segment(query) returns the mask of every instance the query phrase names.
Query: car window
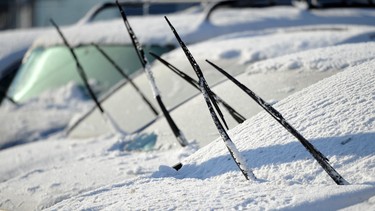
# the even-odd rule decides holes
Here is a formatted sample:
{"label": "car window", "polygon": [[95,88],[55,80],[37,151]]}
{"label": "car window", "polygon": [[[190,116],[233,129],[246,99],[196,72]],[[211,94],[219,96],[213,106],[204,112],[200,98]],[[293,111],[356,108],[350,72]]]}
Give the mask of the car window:
{"label": "car window", "polygon": [[[46,48],[38,48],[32,51],[28,59],[22,64],[13,84],[10,88],[9,94],[15,101],[24,102],[33,97],[37,96],[43,92],[60,87],[72,81],[82,85],[83,83],[77,71],[75,62],[68,49],[64,46],[53,46]],[[86,45],[75,48],[75,52],[80,62],[93,86],[94,90],[98,97],[102,95],[123,78],[109,61],[92,45]],[[141,66],[132,45],[104,45],[99,47],[104,51],[129,75],[139,70]],[[151,46],[146,48],[161,54],[167,51],[171,50],[172,46]],[[150,56],[150,61],[153,61]]]}

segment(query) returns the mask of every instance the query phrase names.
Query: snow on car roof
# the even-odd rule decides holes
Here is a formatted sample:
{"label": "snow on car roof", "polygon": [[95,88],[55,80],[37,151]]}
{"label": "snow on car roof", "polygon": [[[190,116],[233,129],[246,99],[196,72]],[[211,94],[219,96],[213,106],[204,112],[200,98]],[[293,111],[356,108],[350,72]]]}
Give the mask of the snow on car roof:
{"label": "snow on car roof", "polygon": [[0,78],[3,73],[10,64],[11,66],[14,62],[18,62],[18,60],[22,59],[23,55],[27,50],[33,42],[35,38],[41,35],[46,32],[46,29],[38,28],[33,29],[27,29],[11,30],[1,31],[0,34]]}
{"label": "snow on car roof", "polygon": [[11,52],[17,51],[19,49],[25,48],[29,47],[30,43],[34,40],[37,35],[41,35],[44,30],[46,29],[41,29],[35,28],[37,29],[27,29],[11,30],[1,31],[0,36],[0,58],[2,58],[7,55]]}
{"label": "snow on car roof", "polygon": [[[251,30],[260,30],[269,28],[286,27],[302,25],[331,24],[345,24],[374,25],[370,18],[375,18],[375,12],[372,10],[348,10],[343,9],[337,10],[333,9],[328,13],[324,11],[306,11],[293,7],[279,6],[260,9],[254,8],[232,9],[219,9],[211,15],[207,22],[205,12],[189,14],[191,13],[180,13],[168,15],[168,17],[187,43],[193,43],[226,34],[240,31]],[[63,32],[72,46],[94,43],[103,44],[130,44],[130,40],[122,20],[116,19],[117,20],[104,21],[90,24],[70,26],[62,28]],[[139,17],[129,17],[128,19],[141,43],[146,44],[155,44],[160,45],[175,44],[176,42],[165,21],[164,16],[158,15],[151,15]],[[33,48],[40,47],[44,47],[63,44],[56,31],[47,34],[34,42]]]}
{"label": "snow on car roof", "polygon": [[[336,70],[341,70],[351,66],[354,66],[361,63],[375,59],[375,42],[365,42],[363,43],[338,45],[334,47],[323,47],[307,51],[289,54],[275,58],[270,60],[260,61],[249,66],[246,71],[248,74],[265,73],[285,71],[320,71],[320,72]],[[357,50],[352,50],[354,48]]]}
{"label": "snow on car roof", "polygon": [[[83,44],[97,43],[98,44],[130,44],[131,41],[124,25],[122,19],[113,19],[115,20],[103,21],[82,25],[74,25],[67,27],[61,27],[62,31],[66,37],[71,46],[75,46]],[[167,32],[168,26],[164,22],[164,16],[158,15],[151,15],[142,17],[132,16],[128,18],[133,29],[142,43],[164,45],[169,44],[171,37],[168,33],[159,33],[162,32]],[[198,15],[196,14],[193,15],[185,14],[182,16],[174,15],[170,15],[172,19],[179,23],[187,31],[193,31],[199,21],[191,21],[203,18],[203,14]],[[39,38],[33,43],[33,48],[59,45],[63,44],[59,35],[55,31]]]}
{"label": "snow on car roof", "polygon": [[[236,60],[238,64],[248,64],[282,55],[289,54],[309,49],[345,43],[375,41],[375,26],[365,26],[345,24],[318,24],[309,26],[299,26],[284,28],[276,28],[257,31],[249,30],[225,35],[205,41],[190,45],[189,48],[194,53],[195,57],[202,58],[208,58],[216,60],[226,60],[224,59]],[[163,55],[166,58],[178,59],[185,58],[184,52],[177,48]]]}

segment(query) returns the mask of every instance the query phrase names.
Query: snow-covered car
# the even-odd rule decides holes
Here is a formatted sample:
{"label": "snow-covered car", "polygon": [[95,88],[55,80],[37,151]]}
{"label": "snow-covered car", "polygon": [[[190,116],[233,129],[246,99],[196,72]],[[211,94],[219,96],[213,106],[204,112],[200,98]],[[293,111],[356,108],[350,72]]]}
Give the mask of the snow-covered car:
{"label": "snow-covered car", "polygon": [[[276,108],[318,148],[326,155],[339,173],[349,181],[350,185],[337,186],[311,157],[301,144],[280,126],[266,112],[262,112],[229,132],[241,153],[245,157],[247,166],[252,169],[257,178],[255,181],[247,181],[237,168],[221,140],[217,140],[213,143],[201,149],[184,160],[184,165],[179,171],[163,166],[157,167],[150,173],[145,173],[147,168],[136,169],[140,176],[118,182],[114,181],[95,189],[74,196],[55,204],[49,209],[89,209],[95,207],[114,209],[130,208],[139,209],[168,209],[174,207],[182,207],[190,209],[207,209],[284,210],[358,210],[374,210],[374,188],[373,165],[374,161],[374,86],[374,59],[349,67],[344,71],[323,80],[279,102]],[[112,164],[123,161],[124,157],[113,158]],[[173,157],[173,152],[167,151],[162,157]],[[151,158],[147,157],[144,163],[159,156],[155,155]],[[36,185],[31,178],[28,184]],[[68,188],[67,193],[74,194]]]}
{"label": "snow-covered car", "polygon": [[[232,66],[231,58],[242,56],[238,69],[231,68],[232,74],[238,74],[246,68],[246,64],[260,60],[315,47],[360,41],[373,37],[370,32],[352,30],[349,26],[347,31],[345,25],[356,25],[369,26],[374,25],[371,18],[375,16],[373,10],[360,9],[303,10],[288,6],[279,6],[260,9],[256,8],[218,8],[209,13],[209,18],[206,11],[191,11],[181,14],[173,14],[168,16],[176,26],[186,43],[193,43],[221,36],[222,42],[229,38],[254,37],[259,40],[258,46],[269,43],[273,44],[257,51],[251,51],[251,46],[242,52],[240,43],[237,48],[229,49],[211,57],[206,57],[226,68]],[[77,106],[76,97],[82,95],[68,94],[72,90],[77,91],[69,84],[66,91],[58,91],[65,93],[63,99],[72,105],[53,106],[49,103],[65,103],[55,98],[47,102],[47,108],[61,110],[57,118],[50,118],[50,123],[41,122],[34,116],[50,116],[49,110],[42,109],[32,112],[28,111],[22,112],[9,112],[5,107],[1,119],[9,119],[20,124],[4,125],[0,142],[3,147],[12,146],[16,143],[24,143],[44,138],[62,131],[66,128],[70,119],[75,112],[81,112],[87,103],[82,103],[83,107]],[[102,45],[113,43],[131,43],[121,19],[78,26],[80,30],[75,27],[62,28],[72,46],[84,45],[95,43]],[[123,102],[119,100],[118,104],[109,107],[117,122],[129,133],[140,130],[156,120],[154,115],[150,115],[149,109],[140,101],[131,88],[123,88],[130,92],[129,101]],[[141,43],[145,45],[157,44],[158,46],[177,45],[175,40],[163,17],[158,15],[151,15],[144,17],[131,17],[129,20]],[[182,85],[180,90],[170,87],[170,81],[168,77],[177,77],[173,75],[164,76],[164,67],[156,64],[154,68],[157,82],[162,90],[162,95],[167,107],[172,108],[188,99],[197,93],[197,91],[189,91],[181,80],[175,79],[174,87]],[[62,44],[61,38],[54,31],[47,35],[48,39],[41,39],[35,42],[30,52],[34,50]],[[283,46],[276,42],[269,42],[261,37],[268,37],[274,41],[278,41],[278,30],[284,31],[289,27],[291,37],[281,36],[289,43]],[[184,58],[177,59],[174,54],[171,59],[167,58],[173,64],[184,70],[190,67]],[[144,76],[138,76],[142,88],[148,99],[152,99],[152,95]],[[89,130],[85,134],[72,132],[79,137],[86,137],[105,133],[107,129],[97,129],[97,131]],[[309,34],[309,30],[317,37],[313,41],[307,36],[303,39],[298,34],[299,29],[303,33]],[[207,78],[213,84],[222,80],[222,76],[217,76],[213,74]],[[215,51],[215,43],[200,52],[211,54],[210,48]],[[278,49],[280,53],[274,53],[271,49],[272,45]],[[294,42],[293,36],[300,38],[301,42]],[[29,82],[27,88],[38,87]],[[317,25],[324,26],[311,30],[310,28]],[[38,99],[33,99],[31,103],[40,103]],[[319,38],[319,32],[327,34]],[[203,55],[195,55],[201,59],[205,59]],[[86,46],[89,51],[96,49]],[[51,97],[51,91],[47,91],[47,95]],[[30,77],[31,81],[40,79]],[[178,93],[169,93],[176,89]],[[297,28],[294,33],[292,27]],[[129,102],[131,106],[124,106]],[[48,82],[43,80],[41,84]],[[69,96],[75,98],[69,100]],[[336,35],[330,37],[331,33]],[[40,107],[45,108],[46,104]],[[95,51],[93,55],[98,55]],[[133,109],[138,109],[135,113]],[[22,110],[23,106],[18,110]],[[99,118],[98,122],[102,122]]]}
{"label": "snow-covered car", "polygon": [[[43,28],[39,28],[21,29],[1,31],[0,36],[0,102],[2,101],[3,97],[7,95],[7,91],[20,66],[25,55],[35,39],[49,33],[56,30],[50,27]],[[121,5],[125,5],[131,7],[130,15],[139,15],[161,13],[171,13],[186,9],[198,4],[196,1],[189,2],[183,1],[177,4],[170,1],[164,1],[160,3],[156,2],[144,2],[141,1],[137,2],[120,2]],[[109,2],[107,3],[99,4],[95,6],[84,15],[78,22],[74,24],[77,28],[88,24],[112,18],[119,17],[118,12],[114,13],[109,9],[113,8],[114,2]],[[33,61],[36,57],[40,57],[41,49],[39,49],[32,55]],[[57,55],[56,56],[64,57],[64,52]],[[45,59],[48,59],[52,56],[48,55]],[[46,64],[38,64],[39,67]],[[52,67],[47,65],[47,69]],[[11,97],[7,99],[14,100]],[[32,90],[30,95],[32,95]]]}
{"label": "snow-covered car", "polygon": [[[112,17],[110,20],[105,21],[101,14],[107,12],[111,9],[116,9],[119,17],[119,13],[116,4],[111,2],[98,5],[88,12],[82,19],[72,26],[64,27],[62,31],[67,34],[68,41],[75,49],[75,51],[88,77],[96,83],[95,91],[98,96],[104,93],[123,78],[118,72],[112,63],[105,57],[107,56],[129,76],[141,67],[136,54],[129,39],[121,38],[126,36],[121,23],[121,19]],[[19,103],[23,103],[30,99],[39,95],[45,91],[58,88],[72,81],[82,84],[83,83],[76,70],[76,65],[71,55],[69,50],[63,43],[61,38],[54,29],[50,29],[49,33],[45,33],[37,39],[27,53],[25,57],[18,73],[9,90],[8,94],[10,98]],[[155,13],[164,15],[186,9],[198,4],[194,3],[181,2],[175,3],[168,1],[162,2],[123,2],[119,4],[130,8],[129,16],[137,15],[141,25],[153,18]],[[145,48],[161,54],[170,50],[175,46],[165,43],[151,42],[146,44]],[[143,13],[151,17],[142,17]],[[147,8],[147,12],[142,10]],[[153,34],[152,30],[148,31]]]}
{"label": "snow-covered car", "polygon": [[[255,104],[244,104],[246,98],[239,92],[222,87],[229,83],[221,74],[216,72],[203,60],[208,59],[226,69],[250,87],[252,87],[269,101],[274,103],[320,80],[336,73],[348,65],[353,64],[364,59],[372,59],[374,55],[371,50],[362,52],[352,56],[352,61],[341,64],[340,56],[330,58],[327,52],[327,58],[318,57],[308,65],[304,66],[306,58],[301,56],[307,50],[351,43],[374,42],[375,27],[371,26],[337,25],[318,25],[316,26],[282,28],[255,32],[251,31],[226,35],[190,46],[208,81],[218,95],[234,108],[238,109],[244,118],[249,118],[260,111]],[[195,139],[201,147],[215,139],[219,134],[211,121],[209,114],[206,110],[202,96],[197,96],[199,91],[160,63],[155,62],[152,68],[158,85],[161,91],[164,102],[172,110],[171,115],[189,140]],[[150,141],[156,144],[156,148],[167,147],[177,144],[175,138],[166,121],[163,117],[156,117],[148,106],[136,92],[131,85],[127,84],[102,103],[103,107],[112,115],[119,126],[125,131],[132,133],[142,132],[153,137]],[[84,116],[84,120],[73,123],[68,133],[70,138],[81,138],[94,137],[109,133],[110,129],[101,117],[101,113],[97,109]],[[190,64],[181,50],[177,49],[163,55],[166,60],[193,78],[196,78]],[[274,67],[286,71],[267,71],[272,68],[255,68],[263,59],[267,63],[270,58],[280,57],[290,54],[295,58],[295,63],[291,62]],[[150,100],[152,98],[152,94],[147,85],[148,81],[147,76],[143,74],[133,79]],[[320,71],[322,59],[334,62],[338,66],[325,67],[331,71]],[[231,128],[239,124],[226,112],[227,119]],[[245,70],[250,68],[254,69],[250,74]],[[186,110],[193,110],[197,108],[196,112],[190,113]],[[154,103],[154,108],[158,105]]]}
{"label": "snow-covered car", "polygon": [[[102,13],[106,13],[111,8],[118,10],[115,3],[104,3],[95,7],[86,14],[77,24],[64,28],[63,31],[67,30],[68,42],[71,41],[80,60],[89,78],[98,82],[96,89],[96,94],[99,95],[105,92],[115,84],[121,80],[122,78],[110,61],[103,56],[102,51],[110,57],[116,64],[122,68],[125,73],[131,74],[140,68],[140,64],[136,59],[136,55],[129,40],[118,38],[124,36],[121,30],[123,27],[119,26],[120,18],[114,18],[118,20],[113,27],[113,21],[103,21]],[[31,48],[27,53],[19,72],[12,84],[7,95],[16,102],[23,103],[31,98],[35,97],[46,91],[60,87],[71,81],[82,82],[75,69],[75,63],[68,49],[63,44],[60,37],[51,28],[50,31],[45,33],[36,40]],[[121,2],[120,5],[131,8],[130,15],[141,15],[146,12],[151,16],[157,13],[166,14],[186,9],[198,4],[182,2],[174,3],[163,2],[159,3],[155,2]],[[172,45],[162,44],[155,43],[147,43],[146,48],[161,54],[172,49]],[[98,44],[99,50],[91,44]]]}

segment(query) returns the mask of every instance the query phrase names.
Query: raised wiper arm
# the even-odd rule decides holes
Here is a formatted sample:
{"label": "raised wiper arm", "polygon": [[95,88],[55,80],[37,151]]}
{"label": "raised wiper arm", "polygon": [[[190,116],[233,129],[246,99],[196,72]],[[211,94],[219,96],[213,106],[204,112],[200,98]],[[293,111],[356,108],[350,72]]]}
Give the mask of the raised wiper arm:
{"label": "raised wiper arm", "polygon": [[157,87],[151,68],[147,61],[147,59],[145,56],[144,51],[138,40],[127,19],[125,12],[117,0],[116,1],[116,3],[123,19],[125,26],[132,41],[134,47],[141,63],[145,71],[155,98],[160,107],[160,108],[164,115],[171,129],[177,140],[182,147],[186,146],[188,144],[187,140],[181,130],[179,129],[166,108],[161,98],[160,92]]}

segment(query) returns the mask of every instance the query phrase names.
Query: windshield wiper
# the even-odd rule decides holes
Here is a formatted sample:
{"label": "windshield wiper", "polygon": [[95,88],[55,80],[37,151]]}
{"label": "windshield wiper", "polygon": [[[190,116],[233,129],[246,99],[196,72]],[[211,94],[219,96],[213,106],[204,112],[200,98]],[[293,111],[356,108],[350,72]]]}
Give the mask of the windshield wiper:
{"label": "windshield wiper", "polygon": [[[163,64],[167,67],[173,72],[175,73],[182,78],[188,83],[192,85],[192,86],[200,91],[201,91],[198,81],[197,81],[171,64],[167,61],[163,59],[159,56],[152,52],[150,52],[151,57],[152,56]],[[244,117],[232,107],[222,99],[213,92],[211,92],[211,94],[214,98],[216,102],[221,104],[237,122],[238,123],[242,123],[247,119]]]}
{"label": "windshield wiper", "polygon": [[105,111],[97,98],[94,93],[94,92],[89,84],[87,75],[86,74],[77,57],[73,49],[69,44],[66,39],[59,27],[53,20],[54,19],[50,19],[50,21],[56,29],[58,33],[62,39],[64,44],[69,50],[76,64],[77,70],[85,86],[88,91],[90,96],[95,103],[105,121],[115,134],[119,134],[122,136],[124,136],[128,134],[122,130],[116,123],[109,113]]}
{"label": "windshield wiper", "polygon": [[144,51],[137,38],[130,25],[130,24],[127,19],[125,12],[122,8],[120,4],[119,5],[118,0],[116,0],[116,3],[118,7],[124,22],[126,28],[132,41],[132,43],[137,53],[139,59],[141,63],[149,81],[155,98],[159,105],[171,129],[177,140],[182,147],[186,146],[188,144],[187,140],[181,130],[179,129],[166,108],[161,98],[160,92],[157,87],[155,81],[155,79],[151,70],[151,68],[145,56]]}

